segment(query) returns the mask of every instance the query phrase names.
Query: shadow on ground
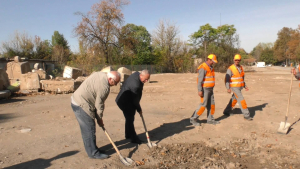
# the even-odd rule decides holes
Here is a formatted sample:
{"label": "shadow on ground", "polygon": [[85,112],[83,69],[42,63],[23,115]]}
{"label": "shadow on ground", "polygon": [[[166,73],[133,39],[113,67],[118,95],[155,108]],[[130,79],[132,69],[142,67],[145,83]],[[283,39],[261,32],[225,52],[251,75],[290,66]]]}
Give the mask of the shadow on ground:
{"label": "shadow on ground", "polygon": [[50,159],[44,159],[40,158],[26,162],[18,164],[9,167],[3,168],[6,169],[40,169],[47,168],[51,166],[51,162],[57,159],[58,159],[74,155],[78,153],[80,151],[70,151],[58,155]]}
{"label": "shadow on ground", "polygon": [[292,127],[297,123],[300,121],[300,118],[297,120],[293,123],[292,123],[287,132],[288,135],[293,129]]}
{"label": "shadow on ground", "polygon": [[17,102],[26,101],[26,99],[15,99],[11,98],[13,99],[2,99],[0,100],[0,104],[4,104]]}
{"label": "shadow on ground", "polygon": [[3,123],[8,121],[13,118],[15,118],[19,117],[14,114],[16,113],[11,113],[7,114],[0,114],[0,123]]}
{"label": "shadow on ground", "polygon": [[[189,117],[180,121],[168,123],[165,123],[154,129],[150,131],[149,132],[150,138],[152,142],[158,143],[164,139],[165,139],[175,134],[176,134],[195,128],[191,125]],[[126,149],[132,149],[129,154],[128,157],[131,158],[132,154],[138,149],[138,145],[136,144],[131,143],[129,139],[123,139],[125,140],[116,141],[115,143],[119,150]],[[105,151],[106,154],[110,155],[114,153],[115,153],[115,151],[110,143],[106,145],[101,147],[100,149]],[[138,135],[140,139],[144,140],[142,141],[147,141],[145,134],[146,133],[142,133]]]}
{"label": "shadow on ground", "polygon": [[[267,104],[268,106],[268,103],[265,103],[263,104],[252,107],[248,107],[250,114],[250,116],[254,118],[255,114],[256,116],[256,111],[262,111],[264,107],[265,108]],[[231,113],[231,115],[240,114],[242,114],[241,109],[239,108],[234,108]],[[216,119],[218,121],[228,118],[230,116],[226,116],[224,115]]]}

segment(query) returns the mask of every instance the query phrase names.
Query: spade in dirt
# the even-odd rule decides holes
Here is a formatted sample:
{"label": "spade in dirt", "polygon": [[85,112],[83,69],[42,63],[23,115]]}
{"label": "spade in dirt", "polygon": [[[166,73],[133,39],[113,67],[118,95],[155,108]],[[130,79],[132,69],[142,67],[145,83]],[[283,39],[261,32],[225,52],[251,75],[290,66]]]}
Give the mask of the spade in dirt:
{"label": "spade in dirt", "polygon": [[148,141],[147,146],[150,148],[157,146],[156,144],[151,142],[150,139],[147,129],[145,123],[144,119],[142,114],[140,114],[140,115],[142,119],[146,134],[147,140]]}
{"label": "spade in dirt", "polygon": [[285,118],[285,122],[282,122],[281,121],[280,126],[277,132],[280,134],[287,134],[288,130],[290,129],[288,128],[292,125],[289,123],[287,123],[288,116],[289,110],[290,101],[292,88],[293,77],[293,73],[291,77],[291,82],[290,86],[289,95],[288,101],[287,110]]}
{"label": "spade in dirt", "polygon": [[103,125],[102,128],[106,135],[116,151],[119,156],[120,160],[123,164],[127,166],[131,166],[132,165],[136,163],[130,158],[125,157],[125,158],[123,157],[114,143],[108,133],[104,127]]}

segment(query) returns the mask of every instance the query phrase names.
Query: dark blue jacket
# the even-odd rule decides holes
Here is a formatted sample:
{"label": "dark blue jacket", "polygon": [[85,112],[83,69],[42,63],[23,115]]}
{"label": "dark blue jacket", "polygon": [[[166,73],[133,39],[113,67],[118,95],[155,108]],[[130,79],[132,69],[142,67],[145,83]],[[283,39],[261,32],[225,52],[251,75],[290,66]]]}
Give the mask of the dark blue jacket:
{"label": "dark blue jacket", "polygon": [[127,79],[123,84],[119,93],[115,101],[120,108],[121,109],[136,109],[139,113],[141,110],[140,101],[142,96],[142,92],[144,84],[140,81],[140,74],[139,72],[135,72],[127,78]]}

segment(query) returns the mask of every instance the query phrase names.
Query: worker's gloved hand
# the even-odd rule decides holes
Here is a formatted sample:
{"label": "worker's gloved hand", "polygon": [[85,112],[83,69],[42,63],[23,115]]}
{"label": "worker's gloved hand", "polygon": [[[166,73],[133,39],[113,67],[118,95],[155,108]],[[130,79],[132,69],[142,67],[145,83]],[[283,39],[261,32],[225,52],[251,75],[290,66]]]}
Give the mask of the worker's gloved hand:
{"label": "worker's gloved hand", "polygon": [[244,90],[249,91],[249,88],[247,87],[244,88],[246,89]]}
{"label": "worker's gloved hand", "polygon": [[231,93],[231,89],[227,89],[227,92],[230,93]]}
{"label": "worker's gloved hand", "polygon": [[203,97],[203,92],[201,90],[199,93],[198,91],[198,95],[201,97]]}
{"label": "worker's gloved hand", "polygon": [[100,127],[103,127],[104,125],[103,120],[101,119],[97,119],[97,122]]}

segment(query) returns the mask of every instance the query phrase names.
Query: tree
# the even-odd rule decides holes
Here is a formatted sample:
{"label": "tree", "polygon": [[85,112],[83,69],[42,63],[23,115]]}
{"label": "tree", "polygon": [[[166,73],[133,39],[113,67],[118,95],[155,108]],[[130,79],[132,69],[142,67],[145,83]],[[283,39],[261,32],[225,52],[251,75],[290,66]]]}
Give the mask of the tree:
{"label": "tree", "polygon": [[268,47],[269,48],[265,48],[262,52],[259,60],[264,62],[268,64],[272,64],[276,63],[276,59],[274,57],[274,51],[273,49]]}
{"label": "tree", "polygon": [[142,64],[151,64],[154,62],[154,58],[152,54],[151,41],[151,36],[145,27],[132,24],[128,24],[123,27],[122,26],[121,34],[119,39],[119,43],[122,47],[125,52],[124,53],[130,60],[130,64],[135,64],[133,65]]}
{"label": "tree", "polygon": [[[271,49],[273,49],[274,45],[274,43],[260,43],[254,47],[250,54],[255,58],[255,59],[260,60],[261,55],[264,50],[268,48]],[[273,58],[276,60],[278,59]]]}
{"label": "tree", "polygon": [[284,27],[279,31],[277,35],[278,35],[276,42],[275,40],[274,50],[274,54],[276,58],[278,61],[282,61],[286,59],[288,59],[288,48],[289,50],[288,44],[289,40],[290,42],[292,31],[294,31],[290,28]]}
{"label": "tree", "polygon": [[241,55],[242,59],[248,59],[249,58],[247,52],[242,48],[239,49],[239,54]]}
{"label": "tree", "polygon": [[291,32],[291,35],[290,40],[287,44],[288,48],[286,55],[287,53],[288,58],[294,60],[299,61],[300,57],[299,53],[300,47],[300,26],[299,24],[298,28]]}
{"label": "tree", "polygon": [[52,36],[52,60],[56,61],[60,66],[63,66],[69,59],[70,54],[71,54],[68,44],[67,40],[64,37],[62,33],[61,35],[58,31],[54,31],[54,34]]}
{"label": "tree", "polygon": [[97,3],[92,6],[91,11],[86,14],[81,13],[77,11],[77,15],[81,15],[82,19],[74,29],[75,34],[79,37],[81,41],[88,44],[90,47],[97,46],[104,55],[106,59],[106,63],[108,64],[110,60],[109,61],[110,51],[110,47],[113,46],[118,47],[117,39],[124,19],[124,16],[121,10],[123,6],[129,4],[129,1],[125,0],[103,0],[99,3]]}
{"label": "tree", "polygon": [[2,43],[3,53],[6,57],[12,57],[17,56],[31,58],[34,56],[34,42],[32,38],[26,32],[22,33],[20,33],[16,31],[12,40],[7,42]]}
{"label": "tree", "polygon": [[54,34],[52,36],[52,40],[51,42],[53,47],[58,45],[64,48],[65,49],[69,49],[68,43],[66,39],[64,37],[62,33],[61,35],[58,31],[54,31]]}
{"label": "tree", "polygon": [[50,60],[52,56],[52,48],[51,44],[49,40],[44,40],[43,42],[39,36],[35,36],[35,53],[33,57],[31,58],[38,59],[45,59]]}
{"label": "tree", "polygon": [[156,29],[153,34],[152,42],[154,47],[156,57],[156,62],[165,67],[167,72],[174,72],[175,70],[175,64],[174,59],[176,55],[177,51],[176,45],[177,46],[179,42],[180,44],[180,40],[178,36],[179,32],[179,28],[177,27],[175,23],[173,23],[168,20],[160,20],[158,25],[157,25]]}
{"label": "tree", "polygon": [[197,46],[198,45],[202,45],[204,48],[204,55],[207,55],[206,49],[210,42],[213,42],[217,37],[217,29],[213,28],[210,24],[207,24],[199,27],[201,28],[196,32],[195,32],[191,35],[190,36],[190,40],[193,44]]}

